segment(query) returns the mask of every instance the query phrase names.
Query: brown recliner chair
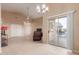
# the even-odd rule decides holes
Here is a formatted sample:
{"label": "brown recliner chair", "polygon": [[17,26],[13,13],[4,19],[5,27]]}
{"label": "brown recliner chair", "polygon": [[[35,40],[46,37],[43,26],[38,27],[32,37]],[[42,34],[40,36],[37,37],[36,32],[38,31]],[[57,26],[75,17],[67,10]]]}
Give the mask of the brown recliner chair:
{"label": "brown recliner chair", "polygon": [[42,29],[40,28],[38,28],[37,31],[34,31],[33,40],[34,41],[41,41],[42,39],[43,34],[42,33]]}

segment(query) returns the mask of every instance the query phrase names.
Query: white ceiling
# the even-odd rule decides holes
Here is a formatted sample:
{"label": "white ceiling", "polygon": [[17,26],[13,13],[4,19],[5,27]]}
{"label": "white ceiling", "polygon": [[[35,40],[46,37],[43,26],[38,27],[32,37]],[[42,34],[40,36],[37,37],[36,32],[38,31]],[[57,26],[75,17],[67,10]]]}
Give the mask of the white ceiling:
{"label": "white ceiling", "polygon": [[42,16],[42,14],[37,12],[36,7],[38,5],[42,5],[38,3],[39,4],[35,3],[3,3],[1,4],[2,10],[7,11],[20,13],[26,16],[27,16],[27,8],[29,8],[29,14],[30,18],[33,18],[31,19],[37,18]]}

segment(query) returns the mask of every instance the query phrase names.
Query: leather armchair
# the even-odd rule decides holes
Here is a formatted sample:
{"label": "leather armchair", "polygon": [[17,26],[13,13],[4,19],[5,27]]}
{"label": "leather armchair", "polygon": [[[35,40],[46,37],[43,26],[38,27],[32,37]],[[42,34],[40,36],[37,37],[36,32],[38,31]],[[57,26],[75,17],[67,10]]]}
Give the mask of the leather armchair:
{"label": "leather armchair", "polygon": [[34,41],[38,41],[42,40],[42,35],[43,37],[42,30],[43,29],[37,29],[37,31],[34,31],[33,39]]}

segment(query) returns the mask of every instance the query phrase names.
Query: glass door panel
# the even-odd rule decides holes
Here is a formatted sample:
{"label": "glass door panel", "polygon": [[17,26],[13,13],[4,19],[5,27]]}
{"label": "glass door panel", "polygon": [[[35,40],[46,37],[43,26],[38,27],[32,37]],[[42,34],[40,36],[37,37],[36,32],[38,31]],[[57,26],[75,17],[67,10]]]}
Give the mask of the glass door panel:
{"label": "glass door panel", "polygon": [[58,20],[58,24],[57,29],[58,27],[58,34],[57,32],[58,38],[58,44],[59,46],[67,48],[67,17],[62,17],[64,18],[59,18]]}
{"label": "glass door panel", "polygon": [[49,43],[54,45],[66,48],[67,46],[67,17],[61,17],[63,18],[58,18],[53,20],[53,19],[49,21]]}
{"label": "glass door panel", "polygon": [[55,45],[57,45],[57,28],[55,20],[50,20],[49,23],[49,43]]}

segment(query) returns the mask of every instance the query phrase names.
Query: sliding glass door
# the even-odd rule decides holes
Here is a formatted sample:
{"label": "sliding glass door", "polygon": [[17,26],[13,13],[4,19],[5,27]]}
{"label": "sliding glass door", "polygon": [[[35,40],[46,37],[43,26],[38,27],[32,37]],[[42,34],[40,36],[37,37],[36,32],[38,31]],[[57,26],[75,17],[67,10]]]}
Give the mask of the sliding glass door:
{"label": "sliding glass door", "polygon": [[67,43],[68,39],[68,35],[67,34],[68,32],[67,27],[68,29],[67,24],[67,17],[63,17],[59,18],[51,19],[49,22],[49,43],[54,45],[62,47],[67,48],[67,45],[68,41]]}
{"label": "sliding glass door", "polygon": [[67,48],[68,35],[67,34],[68,32],[67,27],[68,29],[67,24],[67,17],[62,17],[64,18],[60,18],[59,17],[57,26],[58,30],[57,32],[58,40],[58,44],[59,46]]}

